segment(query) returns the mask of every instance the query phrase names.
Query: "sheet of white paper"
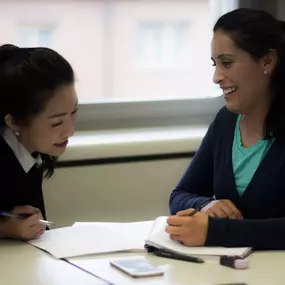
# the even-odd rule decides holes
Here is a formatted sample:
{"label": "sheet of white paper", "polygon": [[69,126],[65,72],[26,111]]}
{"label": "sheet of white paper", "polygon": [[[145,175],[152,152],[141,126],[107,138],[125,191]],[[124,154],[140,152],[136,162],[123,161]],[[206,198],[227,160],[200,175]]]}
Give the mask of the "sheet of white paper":
{"label": "sheet of white paper", "polygon": [[121,238],[129,240],[131,240],[133,247],[139,249],[144,249],[145,241],[153,225],[154,221],[143,221],[139,222],[122,223],[104,222],[77,222],[73,224],[73,227],[79,227],[83,226],[94,227],[100,226],[111,231],[115,234],[119,234]]}
{"label": "sheet of white paper", "polygon": [[197,256],[212,256],[231,255],[241,256],[244,252],[248,252],[249,248],[236,248],[214,247],[187,247],[183,245],[179,242],[171,240],[169,234],[165,232],[165,228],[167,225],[167,217],[159,217],[155,220],[154,225],[149,234],[147,238],[147,243],[150,242],[150,244],[156,244],[163,247],[179,253]]}
{"label": "sheet of white paper", "polygon": [[91,226],[84,225],[80,226],[65,227],[48,231],[39,239],[29,241],[30,244],[34,246],[42,249],[48,252],[57,258],[67,258],[90,254],[97,254],[110,252],[134,250],[143,250],[143,247],[138,248],[138,243],[134,240],[132,242],[132,238],[128,239],[126,237],[122,237],[118,231],[114,231],[109,228],[99,225]]}

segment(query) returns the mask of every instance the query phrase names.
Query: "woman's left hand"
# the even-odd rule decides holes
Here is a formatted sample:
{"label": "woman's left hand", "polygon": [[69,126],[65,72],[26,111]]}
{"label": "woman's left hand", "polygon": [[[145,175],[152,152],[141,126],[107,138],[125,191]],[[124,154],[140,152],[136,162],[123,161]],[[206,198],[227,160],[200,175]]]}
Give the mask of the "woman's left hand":
{"label": "woman's left hand", "polygon": [[194,209],[190,209],[178,212],[175,216],[170,216],[167,220],[168,225],[166,228],[166,232],[170,234],[170,239],[179,241],[186,246],[202,246],[206,243],[208,228],[208,215],[204,213],[198,212],[193,215],[195,216],[189,216],[190,213],[194,211]]}

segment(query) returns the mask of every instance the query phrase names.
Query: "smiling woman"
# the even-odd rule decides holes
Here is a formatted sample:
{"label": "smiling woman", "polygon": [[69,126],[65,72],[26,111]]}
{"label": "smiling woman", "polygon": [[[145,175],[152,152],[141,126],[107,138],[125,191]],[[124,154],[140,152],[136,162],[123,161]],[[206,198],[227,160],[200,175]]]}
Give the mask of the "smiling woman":
{"label": "smiling woman", "polygon": [[[11,45],[0,46],[0,92],[1,96],[0,113],[0,155],[1,159],[0,170],[0,178],[2,183],[0,205],[0,213],[6,213],[5,218],[0,219],[0,236],[12,238],[29,239],[37,237],[44,233],[45,227],[38,221],[46,217],[42,191],[42,176],[50,177],[53,173],[57,157],[63,153],[67,145],[69,137],[73,135],[77,106],[77,97],[74,85],[74,73],[72,67],[63,57],[53,50],[46,48],[21,48]],[[30,216],[26,219],[7,218],[7,213]]]}
{"label": "smiling woman", "polygon": [[[285,185],[284,181],[285,169],[285,63],[285,24],[264,11],[241,8],[228,13],[219,18],[214,27],[212,42],[212,59],[215,65],[214,82],[222,88],[226,102],[226,107],[222,108],[211,125],[200,147],[184,175],[171,195],[170,208],[172,213],[178,215],[175,225],[181,225],[178,231],[176,226],[167,231],[186,245],[237,246],[247,246],[259,249],[285,249]],[[201,212],[190,218],[188,208],[196,208]]]}

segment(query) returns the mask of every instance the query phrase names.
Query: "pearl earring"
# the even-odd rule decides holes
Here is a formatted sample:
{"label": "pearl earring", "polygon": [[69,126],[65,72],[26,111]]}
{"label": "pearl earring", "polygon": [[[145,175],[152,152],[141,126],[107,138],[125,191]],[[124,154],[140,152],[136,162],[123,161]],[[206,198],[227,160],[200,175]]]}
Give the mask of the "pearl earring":
{"label": "pearl earring", "polygon": [[268,71],[266,70],[264,70],[264,75],[268,75]]}

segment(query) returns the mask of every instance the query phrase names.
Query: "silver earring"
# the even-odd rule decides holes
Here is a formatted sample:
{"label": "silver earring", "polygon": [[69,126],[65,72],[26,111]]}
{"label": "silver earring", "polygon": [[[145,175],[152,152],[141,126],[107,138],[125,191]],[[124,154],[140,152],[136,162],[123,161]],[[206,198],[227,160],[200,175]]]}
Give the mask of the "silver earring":
{"label": "silver earring", "polygon": [[268,71],[266,70],[264,70],[264,75],[268,75]]}
{"label": "silver earring", "polygon": [[16,131],[14,132],[15,136],[19,136],[20,134],[20,133]]}

